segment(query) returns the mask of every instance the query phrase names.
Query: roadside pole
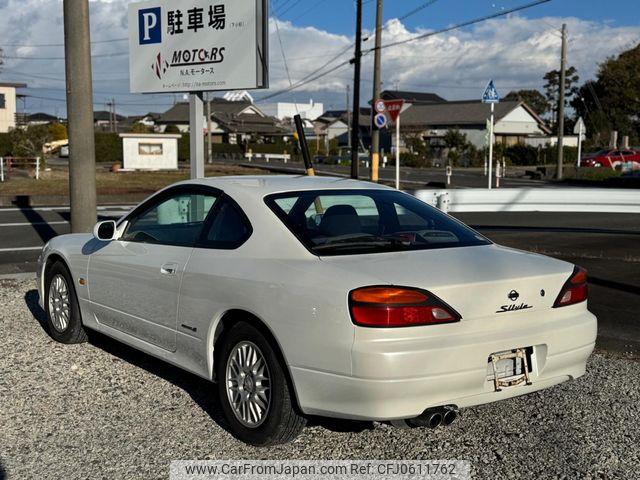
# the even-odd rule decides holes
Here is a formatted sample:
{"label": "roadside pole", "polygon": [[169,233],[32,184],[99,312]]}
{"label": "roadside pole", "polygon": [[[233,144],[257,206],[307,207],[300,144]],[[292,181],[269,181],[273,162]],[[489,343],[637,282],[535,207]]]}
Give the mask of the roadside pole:
{"label": "roadside pole", "polygon": [[581,161],[582,141],[582,137],[585,133],[585,125],[582,117],[579,117],[574,128],[574,133],[578,134],[578,145],[577,160],[576,164],[577,168],[581,168]]}
{"label": "roadside pole", "polygon": [[557,136],[557,172],[556,176],[559,181],[563,178],[563,148],[564,126],[564,107],[565,99],[566,65],[567,33],[566,24],[562,24],[562,35],[561,60],[558,108],[558,116],[557,123],[558,127]]}
{"label": "roadside pole", "polygon": [[190,120],[189,124],[190,132],[190,165],[191,179],[204,178],[204,137],[203,133],[204,125],[203,100],[203,92],[190,93]]}
{"label": "roadside pole", "polygon": [[90,35],[88,0],[63,0],[64,23],[66,91],[68,111],[69,155],[69,180],[71,233],[90,233],[97,220],[96,197],[95,145],[94,130]]}
{"label": "roadside pole", "polygon": [[211,103],[209,94],[207,93],[206,99],[207,103],[207,109],[206,107],[207,116],[207,163],[213,163],[212,158],[212,145],[211,122]]}
{"label": "roadside pole", "polygon": [[[377,0],[376,17],[375,48],[374,46],[374,68],[373,91],[372,101],[376,102],[380,96],[381,84],[381,47],[382,27],[383,5],[383,0]],[[371,118],[372,125],[371,150],[371,168],[370,177],[372,182],[378,182],[379,176],[379,161],[380,139],[380,130],[375,124],[374,116],[372,113]]]}
{"label": "roadside pole", "polygon": [[362,19],[362,0],[356,0],[357,5],[356,22],[356,38],[354,64],[354,87],[353,110],[353,118],[351,136],[351,168],[350,175],[352,179],[358,179],[359,163],[359,142],[360,90],[361,51]]}
{"label": "roadside pole", "polygon": [[494,133],[494,104],[499,103],[500,99],[499,95],[492,80],[490,80],[487,85],[482,95],[481,99],[482,103],[490,103],[490,111],[489,134],[488,140],[489,144],[488,171],[488,189],[491,190],[492,186],[493,153]]}
{"label": "roadside pole", "polygon": [[395,185],[398,190],[400,189],[400,115],[397,116],[396,123],[396,131],[395,154],[395,168],[396,180]]}
{"label": "roadside pole", "polygon": [[489,146],[488,169],[488,189],[491,190],[492,186],[492,175],[493,153],[493,141],[494,119],[494,103],[491,103],[490,125],[489,138]]}

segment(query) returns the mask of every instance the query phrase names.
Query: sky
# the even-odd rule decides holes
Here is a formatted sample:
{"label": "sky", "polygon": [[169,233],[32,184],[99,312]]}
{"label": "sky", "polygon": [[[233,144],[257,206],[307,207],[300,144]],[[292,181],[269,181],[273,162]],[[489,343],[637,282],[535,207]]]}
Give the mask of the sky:
{"label": "sky", "polygon": [[[576,67],[582,81],[593,78],[602,62],[640,43],[640,0],[553,0],[522,11],[382,50],[382,88],[436,93],[449,100],[479,98],[488,80],[493,79],[502,97],[512,90],[535,88],[542,89],[544,72],[560,67],[561,24],[566,23],[568,30],[568,64]],[[323,102],[325,109],[346,109],[346,88],[353,85],[353,68],[348,65],[332,70],[353,56],[356,8],[354,0],[271,0],[270,36],[270,89],[251,92],[258,106],[267,102]],[[4,65],[0,66],[0,82],[23,82],[30,86],[25,91],[29,96],[19,109],[32,113],[41,111],[66,118],[62,4],[62,0],[0,0],[0,46],[3,50]],[[128,0],[97,0],[90,1],[93,68],[94,110],[105,110],[105,104],[113,97],[119,114],[130,115],[166,111],[174,102],[183,100],[183,95],[142,95],[129,93],[127,10]],[[383,45],[453,26],[526,4],[532,0],[386,0],[384,6]],[[373,47],[376,0],[363,0],[364,52]],[[364,54],[362,69],[362,104],[368,101],[372,93],[373,54]],[[297,89],[274,96],[326,65],[319,73],[330,73]]]}

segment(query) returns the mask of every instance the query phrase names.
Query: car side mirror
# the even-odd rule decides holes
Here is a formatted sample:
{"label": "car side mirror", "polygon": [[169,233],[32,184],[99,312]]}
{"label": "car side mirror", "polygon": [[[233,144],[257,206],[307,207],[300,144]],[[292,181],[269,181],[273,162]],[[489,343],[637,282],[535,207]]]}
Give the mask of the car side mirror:
{"label": "car side mirror", "polygon": [[110,241],[115,239],[116,231],[116,222],[112,220],[105,220],[97,223],[94,227],[93,232],[93,236],[97,239],[103,241]]}

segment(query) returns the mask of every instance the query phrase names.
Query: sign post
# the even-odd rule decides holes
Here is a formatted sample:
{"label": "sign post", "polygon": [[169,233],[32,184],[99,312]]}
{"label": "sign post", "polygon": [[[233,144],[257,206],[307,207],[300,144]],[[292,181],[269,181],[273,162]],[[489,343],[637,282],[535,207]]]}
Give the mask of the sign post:
{"label": "sign post", "polygon": [[585,125],[582,117],[579,117],[574,128],[574,134],[578,134],[578,142],[577,163],[577,167],[580,168],[581,164],[581,150],[583,137],[586,133]]}
{"label": "sign post", "polygon": [[492,175],[493,153],[494,133],[493,135],[494,127],[494,105],[500,101],[500,98],[492,80],[490,80],[486,87],[482,96],[482,103],[490,103],[491,109],[489,127],[490,125],[489,134],[489,147],[488,170],[488,189],[492,189]]}
{"label": "sign post", "polygon": [[182,93],[190,93],[191,177],[196,178],[204,176],[204,129],[203,92],[268,88],[268,0],[164,0],[153,0],[128,5],[130,63],[130,92],[135,93]]}
{"label": "sign post", "polygon": [[393,122],[395,122],[396,130],[395,153],[395,183],[396,189],[400,189],[400,114],[407,109],[410,105],[401,99],[399,100],[392,100],[384,101],[386,111]]}

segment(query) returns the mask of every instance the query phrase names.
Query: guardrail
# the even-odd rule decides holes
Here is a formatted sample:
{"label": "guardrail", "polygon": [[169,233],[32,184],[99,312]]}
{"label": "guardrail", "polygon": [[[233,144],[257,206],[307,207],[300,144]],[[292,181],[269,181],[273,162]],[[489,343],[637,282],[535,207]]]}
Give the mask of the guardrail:
{"label": "guardrail", "polygon": [[523,212],[532,211],[555,212],[597,212],[620,213],[640,213],[640,191],[632,189],[555,188],[511,188],[490,190],[476,189],[435,190],[419,190],[410,192],[419,199],[446,212]]}
{"label": "guardrail", "polygon": [[0,157],[0,182],[5,182],[5,175],[8,175],[12,171],[14,167],[25,165],[35,165],[35,179],[39,181],[40,167],[40,157],[35,157],[34,161],[30,161],[31,159],[27,159],[16,157]]}
{"label": "guardrail", "polygon": [[263,159],[268,163],[270,159],[274,159],[283,160],[284,163],[287,163],[291,158],[290,154],[285,154],[263,153],[257,153],[247,152],[244,156],[251,162],[253,158],[258,160]]}

